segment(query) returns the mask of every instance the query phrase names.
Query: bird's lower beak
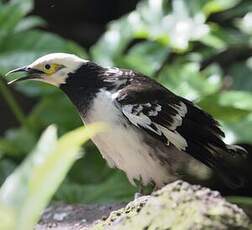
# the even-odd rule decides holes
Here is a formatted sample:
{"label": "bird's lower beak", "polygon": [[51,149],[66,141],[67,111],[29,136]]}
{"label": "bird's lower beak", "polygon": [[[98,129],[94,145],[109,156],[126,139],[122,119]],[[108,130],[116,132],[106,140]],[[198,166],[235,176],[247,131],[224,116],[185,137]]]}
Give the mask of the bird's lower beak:
{"label": "bird's lower beak", "polygon": [[34,69],[26,66],[22,67],[12,70],[5,74],[5,76],[8,76],[14,73],[21,72],[25,72],[27,75],[23,77],[13,80],[9,82],[8,81],[8,85],[15,83],[19,81],[27,80],[38,79],[39,79],[41,74],[43,74],[43,72],[39,70]]}

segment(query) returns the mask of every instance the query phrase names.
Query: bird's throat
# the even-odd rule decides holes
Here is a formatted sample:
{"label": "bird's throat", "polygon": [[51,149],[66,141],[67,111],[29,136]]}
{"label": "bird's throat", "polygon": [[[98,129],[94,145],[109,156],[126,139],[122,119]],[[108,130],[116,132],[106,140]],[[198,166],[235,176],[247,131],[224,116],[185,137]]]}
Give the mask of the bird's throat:
{"label": "bird's throat", "polygon": [[73,73],[69,73],[65,84],[60,85],[60,87],[65,93],[76,107],[81,114],[85,114],[88,110],[94,98],[99,91],[104,88],[104,84],[102,76],[105,71],[105,69],[94,63],[89,62],[82,65]]}

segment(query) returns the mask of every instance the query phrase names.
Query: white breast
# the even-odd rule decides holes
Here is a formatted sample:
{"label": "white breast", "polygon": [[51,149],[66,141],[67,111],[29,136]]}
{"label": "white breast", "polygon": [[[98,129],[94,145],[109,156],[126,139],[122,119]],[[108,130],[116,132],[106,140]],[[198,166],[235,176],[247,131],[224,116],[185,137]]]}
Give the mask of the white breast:
{"label": "white breast", "polygon": [[155,182],[157,186],[163,186],[161,185],[175,179],[168,171],[168,169],[162,165],[153,152],[153,149],[144,142],[141,132],[127,121],[117,107],[115,106],[113,101],[114,95],[109,92],[101,90],[97,95],[86,117],[83,118],[85,123],[91,123],[100,121],[105,122],[110,126],[110,130],[104,133],[97,135],[93,140],[99,149],[102,155],[111,167],[116,167],[124,171],[132,184],[134,184],[134,179],[141,179],[143,184],[147,184],[151,181]]}

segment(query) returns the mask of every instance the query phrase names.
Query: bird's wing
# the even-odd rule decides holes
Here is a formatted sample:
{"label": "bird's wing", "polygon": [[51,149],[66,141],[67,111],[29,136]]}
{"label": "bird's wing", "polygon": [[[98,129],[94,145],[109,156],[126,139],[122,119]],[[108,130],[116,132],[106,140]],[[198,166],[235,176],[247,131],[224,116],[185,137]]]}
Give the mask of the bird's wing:
{"label": "bird's wing", "polygon": [[116,104],[120,109],[125,117],[135,126],[143,130],[155,138],[167,145],[172,144],[180,150],[185,152],[209,166],[215,168],[216,162],[221,160],[221,155],[216,154],[218,149],[226,149],[226,145],[221,138],[225,135],[220,129],[217,121],[214,120],[210,115],[206,113],[189,101],[172,93],[158,84],[144,79],[144,82],[139,81],[125,87],[120,91],[115,99]]}
{"label": "bird's wing", "polygon": [[[217,121],[212,118],[212,116],[202,110],[191,102],[174,94],[159,84],[149,78],[131,71],[125,75],[123,71],[119,78],[126,78],[125,84],[120,87],[114,97],[115,103],[129,122],[140,129],[166,145],[173,145],[180,150],[192,156],[203,163],[212,168],[221,176],[226,184],[233,188],[242,187],[245,183],[249,184],[248,179],[250,174],[249,156],[245,149],[232,145],[226,145],[222,140],[224,134],[221,130]],[[242,166],[238,163],[242,161]]]}

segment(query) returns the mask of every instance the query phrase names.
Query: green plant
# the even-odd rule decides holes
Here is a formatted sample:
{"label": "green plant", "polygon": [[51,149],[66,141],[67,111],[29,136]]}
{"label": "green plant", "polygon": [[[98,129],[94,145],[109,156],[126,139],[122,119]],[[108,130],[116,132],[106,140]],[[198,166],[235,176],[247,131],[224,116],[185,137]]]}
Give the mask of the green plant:
{"label": "green plant", "polygon": [[66,174],[80,153],[81,145],[98,132],[106,130],[103,124],[99,124],[97,125],[92,125],[86,128],[82,127],[70,132],[58,139],[57,138],[57,131],[54,125],[49,127],[42,135],[37,145],[30,155],[23,162],[6,180],[0,190],[0,229],[15,229],[26,230],[33,229],[39,218],[42,212],[49,202],[66,175]]}
{"label": "green plant", "polygon": [[174,1],[156,0],[147,0],[139,3],[136,10],[109,24],[107,32],[102,37],[94,46],[91,51],[93,59],[99,63],[135,69],[155,78],[171,90],[196,102],[221,122],[227,134],[225,139],[229,142],[252,143],[252,125],[251,121],[252,113],[252,106],[251,102],[252,94],[252,85],[251,76],[252,72],[251,49],[252,40],[251,21],[250,22],[252,6],[251,2],[238,0],[228,1],[192,1],[178,0]]}

